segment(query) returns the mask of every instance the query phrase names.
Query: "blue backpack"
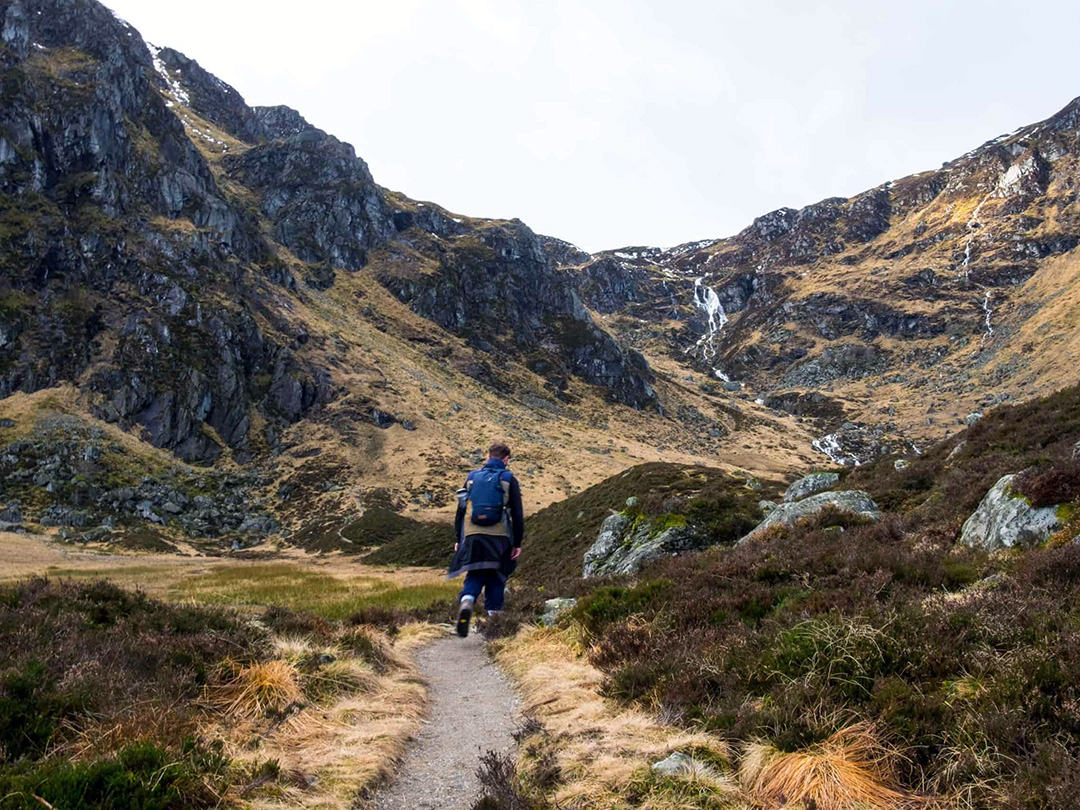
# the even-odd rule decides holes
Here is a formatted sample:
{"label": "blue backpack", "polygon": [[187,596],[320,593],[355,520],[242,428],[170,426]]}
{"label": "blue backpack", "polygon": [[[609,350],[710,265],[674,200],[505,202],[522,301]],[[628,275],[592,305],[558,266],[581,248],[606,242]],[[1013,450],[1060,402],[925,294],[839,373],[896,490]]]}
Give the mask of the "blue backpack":
{"label": "blue backpack", "polygon": [[502,483],[511,481],[511,474],[509,470],[489,468],[485,467],[472,473],[470,477],[472,482],[467,498],[472,504],[470,523],[481,526],[491,526],[499,524],[503,519],[506,502],[506,491]]}

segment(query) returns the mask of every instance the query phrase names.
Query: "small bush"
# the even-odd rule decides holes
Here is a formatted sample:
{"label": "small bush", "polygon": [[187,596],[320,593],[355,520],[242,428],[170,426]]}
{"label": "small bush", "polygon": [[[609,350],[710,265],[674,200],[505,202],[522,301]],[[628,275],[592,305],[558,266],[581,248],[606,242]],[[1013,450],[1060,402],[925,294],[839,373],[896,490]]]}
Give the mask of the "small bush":
{"label": "small bush", "polygon": [[1071,503],[1080,499],[1080,461],[1070,460],[1048,466],[1031,468],[1019,474],[1013,481],[1013,490],[1027,497],[1033,507],[1047,507]]}
{"label": "small bush", "polygon": [[589,595],[579,600],[572,610],[572,616],[588,630],[595,633],[605,626],[636,613],[655,610],[670,593],[673,585],[669,580],[652,580],[633,587],[611,586],[600,587]]}
{"label": "small bush", "polygon": [[55,808],[95,808],[99,810],[181,810],[216,807],[221,801],[214,791],[209,777],[221,777],[225,771],[224,761],[220,755],[190,746],[179,756],[153,744],[140,742],[120,750],[114,757],[88,762],[50,761],[40,764],[28,764],[0,770],[0,804],[6,810],[40,810],[44,806],[37,796]]}

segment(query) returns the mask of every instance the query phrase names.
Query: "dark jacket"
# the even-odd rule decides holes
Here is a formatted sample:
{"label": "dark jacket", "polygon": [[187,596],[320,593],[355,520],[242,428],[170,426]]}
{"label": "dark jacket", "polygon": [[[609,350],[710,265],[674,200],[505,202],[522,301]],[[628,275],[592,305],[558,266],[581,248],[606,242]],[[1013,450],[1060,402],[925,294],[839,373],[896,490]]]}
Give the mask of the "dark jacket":
{"label": "dark jacket", "polygon": [[[458,546],[450,565],[448,576],[454,577],[472,570],[498,570],[505,578],[514,572],[517,562],[510,559],[512,548],[521,548],[524,531],[524,520],[520,486],[516,478],[507,470],[509,484],[504,521],[496,526],[478,527],[467,522],[467,504],[463,498],[459,498],[459,504],[455,518],[455,536]],[[484,466],[488,469],[506,470],[505,463],[497,459],[489,459]],[[471,472],[462,491],[467,492],[472,480]]]}

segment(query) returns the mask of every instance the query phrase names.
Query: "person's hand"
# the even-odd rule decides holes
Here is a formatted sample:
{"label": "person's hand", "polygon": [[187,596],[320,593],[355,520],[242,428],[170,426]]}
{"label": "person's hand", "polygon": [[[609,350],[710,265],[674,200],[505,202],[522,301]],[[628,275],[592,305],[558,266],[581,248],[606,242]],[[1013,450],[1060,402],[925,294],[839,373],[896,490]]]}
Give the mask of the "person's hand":
{"label": "person's hand", "polygon": [[516,560],[520,556],[522,550],[520,546],[513,548],[510,556],[511,560]]}
{"label": "person's hand", "polygon": [[458,551],[459,545],[458,543],[455,543],[454,548],[454,552]]}

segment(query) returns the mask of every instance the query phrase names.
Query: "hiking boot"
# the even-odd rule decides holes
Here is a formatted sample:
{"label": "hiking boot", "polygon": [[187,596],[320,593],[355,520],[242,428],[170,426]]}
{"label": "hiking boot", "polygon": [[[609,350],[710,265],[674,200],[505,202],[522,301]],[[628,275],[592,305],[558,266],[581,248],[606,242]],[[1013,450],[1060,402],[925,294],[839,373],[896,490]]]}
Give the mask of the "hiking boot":
{"label": "hiking boot", "polygon": [[468,637],[470,620],[472,615],[475,598],[471,596],[465,596],[460,601],[456,626],[456,631],[459,636],[463,638]]}

